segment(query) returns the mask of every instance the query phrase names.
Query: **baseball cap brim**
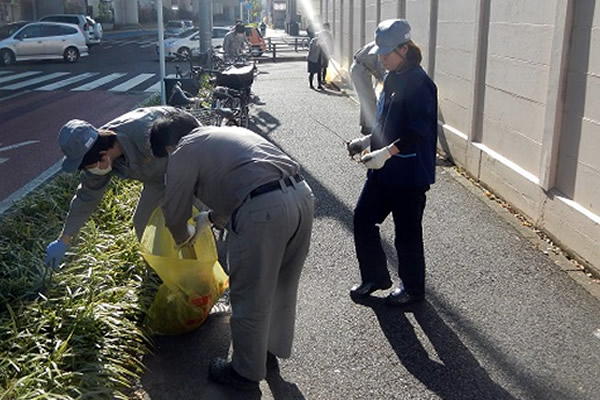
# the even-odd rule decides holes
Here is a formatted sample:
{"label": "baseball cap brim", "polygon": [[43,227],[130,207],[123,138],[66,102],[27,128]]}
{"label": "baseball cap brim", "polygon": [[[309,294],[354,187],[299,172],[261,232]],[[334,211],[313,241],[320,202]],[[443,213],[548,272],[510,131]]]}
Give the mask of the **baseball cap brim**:
{"label": "baseball cap brim", "polygon": [[376,45],[369,51],[369,54],[373,54],[382,55],[388,54],[392,52],[393,52],[396,47],[386,48],[388,47],[380,47]]}

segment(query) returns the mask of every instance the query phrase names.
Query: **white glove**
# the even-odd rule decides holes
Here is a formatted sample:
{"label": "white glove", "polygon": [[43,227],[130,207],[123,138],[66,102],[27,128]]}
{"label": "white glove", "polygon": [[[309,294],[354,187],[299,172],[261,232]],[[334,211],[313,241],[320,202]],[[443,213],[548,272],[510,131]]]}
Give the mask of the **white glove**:
{"label": "white glove", "polygon": [[175,244],[175,250],[179,250],[186,246],[191,246],[194,244],[196,237],[196,230],[195,226],[191,224],[187,224],[187,229],[188,237],[186,240],[179,244]]}
{"label": "white glove", "polygon": [[347,149],[351,157],[362,152],[370,146],[371,139],[370,135],[355,139],[346,144]]}
{"label": "white glove", "polygon": [[194,219],[196,223],[195,227],[195,231],[189,242],[189,245],[193,245],[197,239],[198,236],[202,230],[206,227],[212,227],[213,224],[209,217],[209,211],[201,211]]}
{"label": "white glove", "polygon": [[382,168],[387,160],[392,156],[388,148],[384,146],[384,148],[376,150],[366,154],[361,158],[361,162],[369,169],[378,169]]}

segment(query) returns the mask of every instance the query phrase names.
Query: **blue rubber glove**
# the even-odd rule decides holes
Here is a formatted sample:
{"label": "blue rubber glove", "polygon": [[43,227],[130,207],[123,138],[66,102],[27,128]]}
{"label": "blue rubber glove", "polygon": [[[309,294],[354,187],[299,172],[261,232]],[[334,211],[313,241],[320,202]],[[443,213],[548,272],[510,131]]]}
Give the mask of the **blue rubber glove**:
{"label": "blue rubber glove", "polygon": [[48,245],[46,251],[46,258],[45,260],[46,264],[55,270],[57,270],[63,259],[68,246],[66,243],[59,239],[57,239]]}

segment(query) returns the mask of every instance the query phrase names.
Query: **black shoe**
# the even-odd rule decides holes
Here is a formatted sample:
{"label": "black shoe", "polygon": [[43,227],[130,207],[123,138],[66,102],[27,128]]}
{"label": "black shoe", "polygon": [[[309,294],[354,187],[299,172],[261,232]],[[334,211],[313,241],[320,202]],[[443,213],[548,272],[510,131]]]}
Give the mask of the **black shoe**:
{"label": "black shoe", "polygon": [[313,90],[315,89],[313,85],[311,84],[309,85],[310,89],[314,89]]}
{"label": "black shoe", "polygon": [[271,370],[277,371],[279,370],[279,366],[277,357],[273,354],[271,352],[267,352],[267,354],[266,367],[268,371]]}
{"label": "black shoe", "polygon": [[253,391],[259,389],[259,383],[256,381],[250,380],[238,374],[232,367],[231,363],[222,358],[216,358],[211,361],[209,368],[209,375],[211,379],[217,382],[231,387],[240,391]]}
{"label": "black shoe", "polygon": [[402,288],[397,288],[389,294],[386,298],[385,303],[390,306],[394,306],[399,307],[406,306],[420,302],[424,300],[424,295],[412,295],[407,292]]}
{"label": "black shoe", "polygon": [[318,88],[318,90],[324,90],[324,87],[320,85],[316,88]]}
{"label": "black shoe", "polygon": [[355,285],[350,291],[350,295],[357,298],[369,296],[373,292],[377,290],[384,290],[390,288],[392,285],[391,281],[385,284],[378,284],[371,282],[364,282],[359,285]]}

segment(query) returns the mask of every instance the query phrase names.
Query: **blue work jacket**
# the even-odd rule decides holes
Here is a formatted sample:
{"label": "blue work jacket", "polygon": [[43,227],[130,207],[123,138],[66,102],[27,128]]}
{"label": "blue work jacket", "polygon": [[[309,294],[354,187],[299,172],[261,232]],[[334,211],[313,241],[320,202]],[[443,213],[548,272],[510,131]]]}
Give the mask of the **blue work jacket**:
{"label": "blue work jacket", "polygon": [[437,116],[437,87],[421,67],[417,65],[400,71],[389,72],[385,77],[383,90],[378,100],[376,120],[376,125],[371,138],[371,149],[375,150],[385,147],[397,140],[396,146],[401,151],[389,159],[380,170],[369,170],[368,176],[384,183],[405,186],[426,186],[435,182],[435,171],[436,149],[438,131]]}

